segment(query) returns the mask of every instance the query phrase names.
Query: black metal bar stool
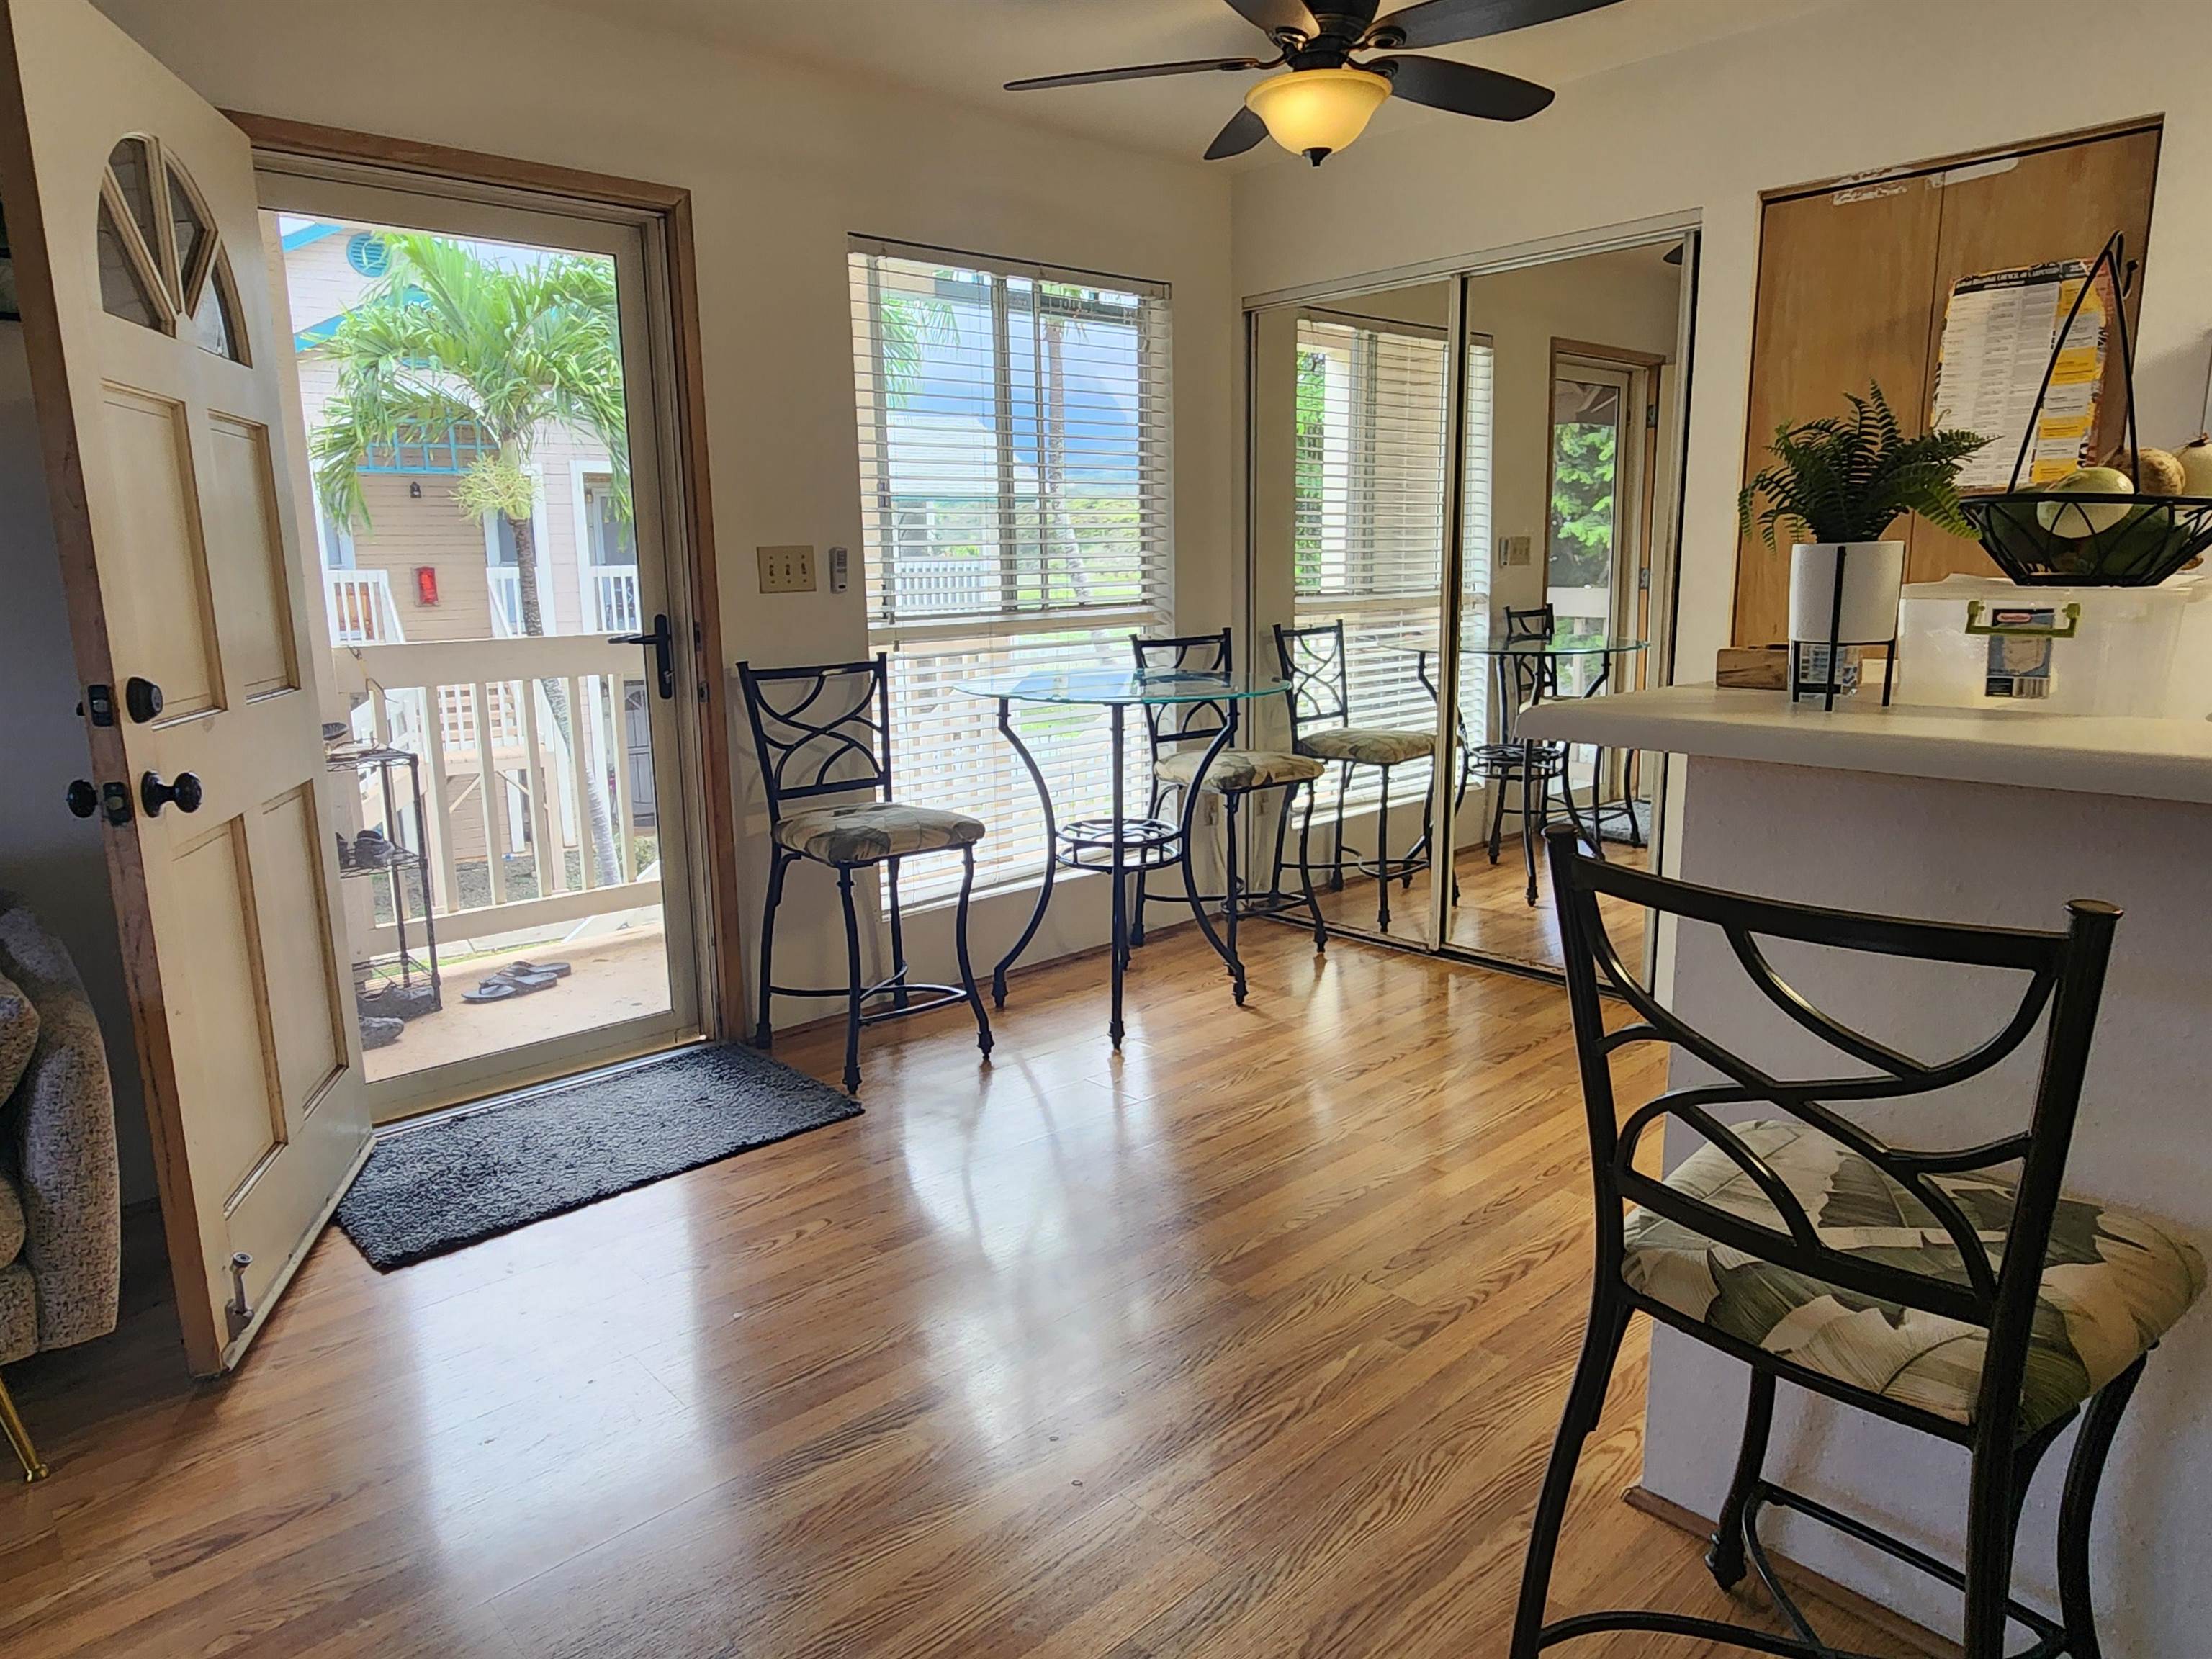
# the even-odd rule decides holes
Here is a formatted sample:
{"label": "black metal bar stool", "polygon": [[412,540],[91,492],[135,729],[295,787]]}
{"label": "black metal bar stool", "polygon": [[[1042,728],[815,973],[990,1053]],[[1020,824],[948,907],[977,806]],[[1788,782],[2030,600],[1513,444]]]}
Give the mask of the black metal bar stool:
{"label": "black metal bar stool", "polygon": [[[1522,715],[1559,689],[1555,659],[1542,653],[1510,651],[1493,655],[1500,741],[1480,745],[1469,757],[1468,769],[1490,787],[1492,810],[1486,844],[1490,864],[1499,860],[1506,813],[1512,811],[1517,818],[1526,874],[1525,902],[1533,908],[1538,899],[1536,840],[1549,826],[1554,788],[1578,833],[1595,850],[1597,832],[1584,822],[1577,805],[1569,774],[1571,748],[1563,742],[1524,738],[1518,731]],[[1518,785],[1518,802],[1509,801],[1510,787]]]}
{"label": "black metal bar stool", "polygon": [[[844,1085],[849,1093],[860,1087],[859,1041],[861,1027],[965,1000],[974,1012],[981,1050],[988,1056],[994,1040],[969,958],[968,917],[974,877],[974,845],[986,831],[984,822],[964,814],[894,801],[887,657],[880,653],[869,661],[759,670],[744,661],[738,666],[771,819],[772,855],[762,928],[758,1014],[753,1043],[764,1050],[772,1045],[772,996],[844,999],[848,1006]],[[848,953],[848,981],[844,988],[793,988],[772,982],[775,930],[787,869],[800,858],[820,862],[837,872]],[[960,986],[909,981],[899,896],[899,866],[908,856],[957,849],[964,860],[954,927]],[[893,973],[873,985],[863,984],[859,926],[853,890],[854,872],[878,864],[885,865]],[[786,811],[787,803],[863,790],[881,794],[878,800]],[[877,999],[889,999],[889,1006],[866,1007]]]}
{"label": "black metal bar stool", "polygon": [[[1782,1508],[1840,1531],[1963,1592],[1966,1659],[2002,1659],[2009,1622],[2035,1637],[2014,1659],[2100,1659],[2087,1564],[2092,1516],[2106,1458],[2148,1353],[2203,1291],[2204,1257],[2170,1224],[2061,1189],[2118,910],[2076,900],[2065,933],[1933,924],[1751,899],[1581,857],[1564,825],[1547,837],[1595,1174],[1597,1263],[1587,1334],[1536,1508],[1510,1654],[1522,1659],[1573,1638],[1622,1630],[1692,1636],[1793,1659],[1852,1659],[1824,1642],[1775,1577],[1757,1529],[1762,1510]],[[1645,1610],[1585,1613],[1544,1623],[1549,1580],[1579,1449],[1595,1425],[1627,1320],[1638,1310],[1746,1364],[1752,1373],[1742,1446],[1707,1563],[1724,1589],[1755,1571],[1794,1634],[1779,1636],[1718,1620]],[[1784,1381],[1967,1449],[1972,1459],[1964,1569],[1770,1480],[1763,1474],[1776,1385]],[[1823,1013],[1776,972],[1762,943],[1775,939],[1871,956],[2024,975],[2027,984],[2003,1026],[1951,1057],[1923,1061]],[[1776,1078],[1662,1008],[1620,959],[1600,915],[1601,896],[1720,929],[1751,983],[1775,1008],[1858,1070],[1828,1078]],[[2045,1027],[2040,1073],[2021,1127],[1998,1138],[1962,1146],[1895,1145],[1861,1127],[1842,1106],[1925,1096],[1989,1073],[2040,1026]],[[2012,1596],[2010,1574],[2021,1509],[2039,1460],[2077,1416],[2082,1422],[2064,1483],[2057,1545],[2061,1611],[2055,1619]],[[1614,1052],[1645,1042],[1680,1049],[1723,1080],[1671,1090],[1618,1120],[1609,1063]],[[1673,1117],[1705,1141],[1662,1181],[1634,1164],[1644,1132]],[[1607,1030],[1601,984],[1629,1005],[1631,1021]],[[1717,1113],[1743,1105],[1768,1115],[1726,1123]]]}
{"label": "black metal bar stool", "polygon": [[[1222,702],[1146,705],[1154,775],[1149,814],[1157,819],[1170,793],[1188,795],[1194,778],[1204,769],[1201,792],[1221,799],[1225,823],[1224,894],[1200,894],[1188,840],[1178,838],[1175,853],[1185,876],[1185,899],[1202,917],[1204,904],[1220,903],[1224,919],[1224,940],[1237,1004],[1246,1000],[1246,976],[1237,946],[1240,915],[1276,913],[1302,902],[1312,921],[1316,950],[1326,950],[1327,929],[1309,878],[1302,872],[1302,896],[1296,900],[1281,890],[1285,846],[1292,800],[1324,773],[1323,763],[1303,754],[1237,747],[1240,714],[1236,702]],[[1188,672],[1231,677],[1233,673],[1233,633],[1225,627],[1218,633],[1166,638],[1131,637],[1139,670]],[[1245,798],[1278,788],[1284,793],[1276,822],[1272,874],[1265,891],[1254,891],[1240,870],[1239,815]],[[1144,943],[1148,866],[1137,875],[1131,945]],[[1225,733],[1227,747],[1209,747]]]}
{"label": "black metal bar stool", "polygon": [[[1389,884],[1395,878],[1409,889],[1413,874],[1430,866],[1434,791],[1425,792],[1422,831],[1407,854],[1393,859],[1389,850],[1389,774],[1395,766],[1435,757],[1435,732],[1352,725],[1345,626],[1340,617],[1331,623],[1295,629],[1275,623],[1273,631],[1282,678],[1289,684],[1286,694],[1294,753],[1340,765],[1334,843],[1327,868],[1332,890],[1341,891],[1346,870],[1377,878],[1377,927],[1387,929],[1389,923]],[[1377,768],[1382,781],[1376,819],[1376,849],[1374,858],[1345,857],[1345,796],[1355,768]],[[1314,796],[1310,791],[1300,840],[1299,865],[1302,880],[1311,885],[1310,842]]]}

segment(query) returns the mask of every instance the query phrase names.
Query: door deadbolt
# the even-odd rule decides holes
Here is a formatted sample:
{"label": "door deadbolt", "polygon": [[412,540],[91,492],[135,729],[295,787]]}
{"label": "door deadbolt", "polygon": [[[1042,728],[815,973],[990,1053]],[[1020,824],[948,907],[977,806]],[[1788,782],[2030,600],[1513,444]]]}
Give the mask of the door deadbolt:
{"label": "door deadbolt", "polygon": [[125,690],[125,709],[133,721],[141,724],[148,723],[161,715],[165,703],[164,695],[158,684],[142,677],[133,676],[127,680]]}
{"label": "door deadbolt", "polygon": [[77,818],[89,818],[99,810],[100,792],[89,780],[80,779],[73,781],[68,787],[64,799],[69,811]]}
{"label": "door deadbolt", "polygon": [[140,793],[142,805],[148,817],[158,817],[165,806],[173,804],[179,811],[189,814],[198,810],[204,799],[204,788],[200,780],[191,771],[179,772],[173,782],[165,783],[156,772],[148,771],[142,777]]}

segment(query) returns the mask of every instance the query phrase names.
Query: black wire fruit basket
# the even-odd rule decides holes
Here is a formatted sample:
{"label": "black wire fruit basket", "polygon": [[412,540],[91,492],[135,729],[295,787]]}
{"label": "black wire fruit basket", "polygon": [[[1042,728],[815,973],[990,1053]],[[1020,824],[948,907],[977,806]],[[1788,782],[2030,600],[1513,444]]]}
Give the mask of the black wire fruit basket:
{"label": "black wire fruit basket", "polygon": [[2122,359],[2129,476],[2141,481],[2131,342],[2124,298],[2124,238],[2116,231],[2094,263],[2060,327],[2005,492],[1962,497],[1960,506],[1985,551],[2012,581],[2021,586],[2138,586],[2159,585],[2212,548],[2212,497],[2021,489],[2019,482],[2033,448],[2059,356],[2101,269],[2110,275],[2114,299],[2113,315]]}

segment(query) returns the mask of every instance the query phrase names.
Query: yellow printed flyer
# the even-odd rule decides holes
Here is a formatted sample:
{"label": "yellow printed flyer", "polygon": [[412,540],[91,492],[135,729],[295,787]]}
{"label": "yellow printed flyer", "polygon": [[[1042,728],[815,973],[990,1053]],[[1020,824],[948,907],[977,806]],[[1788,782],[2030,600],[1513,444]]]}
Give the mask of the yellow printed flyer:
{"label": "yellow printed flyer", "polygon": [[1963,491],[1996,491],[2012,487],[2014,469],[2031,424],[2035,428],[2018,487],[2043,485],[2089,462],[2107,361],[2108,323],[2116,301],[2109,277],[2101,272],[2085,296],[2091,262],[2069,260],[1965,276],[1954,285],[1946,309],[1931,424],[1974,430],[1994,440],[1964,465],[1958,483]]}

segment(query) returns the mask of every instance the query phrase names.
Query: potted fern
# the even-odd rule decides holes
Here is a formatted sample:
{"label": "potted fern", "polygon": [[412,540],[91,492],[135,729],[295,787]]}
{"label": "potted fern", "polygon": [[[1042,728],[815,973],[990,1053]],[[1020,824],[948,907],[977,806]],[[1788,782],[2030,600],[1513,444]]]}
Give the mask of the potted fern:
{"label": "potted fern", "polygon": [[[1793,659],[1801,642],[1838,647],[1893,642],[1896,635],[1905,544],[1883,538],[1897,519],[1913,512],[1949,532],[1970,537],[1975,533],[1960,512],[1956,481],[1962,462],[1990,441],[1969,431],[1945,428],[1908,438],[1876,383],[1865,398],[1846,394],[1852,413],[1778,427],[1768,448],[1774,462],[1755,475],[1739,496],[1740,523],[1746,534],[1756,525],[1768,547],[1775,546],[1780,526],[1794,526],[1806,537],[1792,544],[1790,612]],[[1841,673],[1832,659],[1827,671],[1831,695]]]}

